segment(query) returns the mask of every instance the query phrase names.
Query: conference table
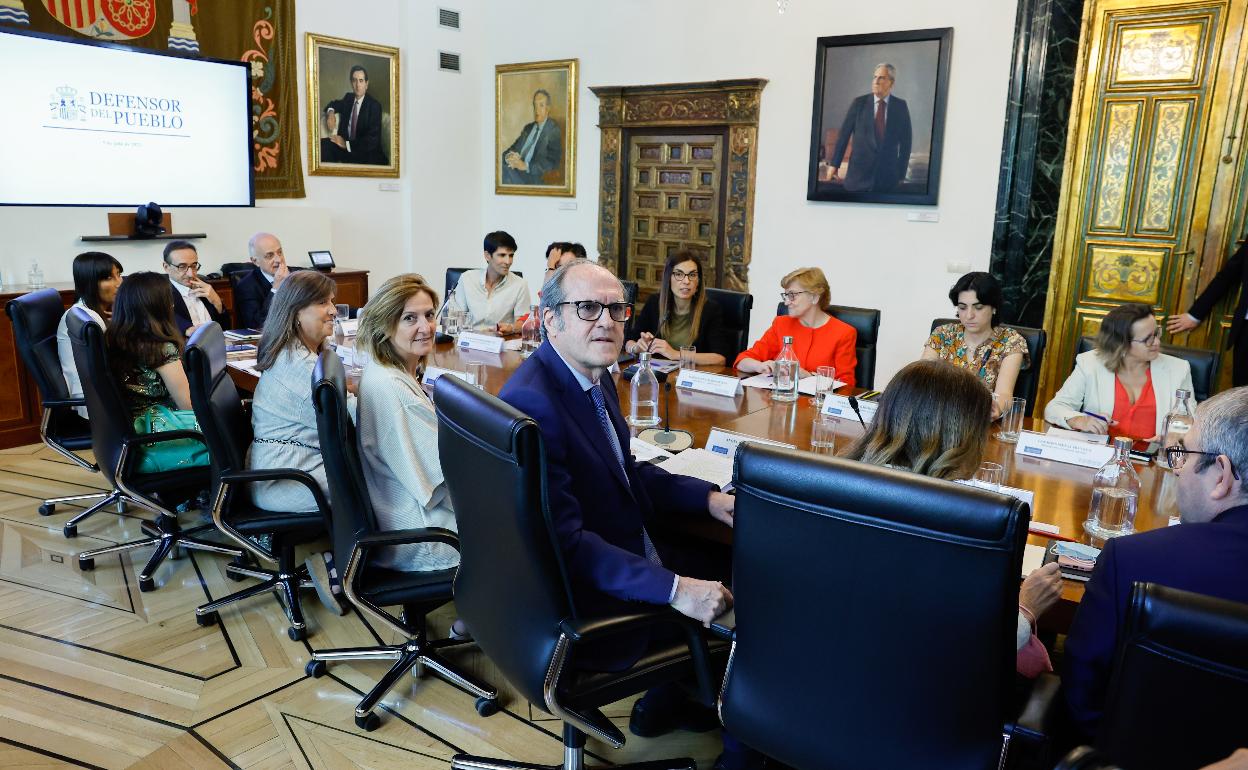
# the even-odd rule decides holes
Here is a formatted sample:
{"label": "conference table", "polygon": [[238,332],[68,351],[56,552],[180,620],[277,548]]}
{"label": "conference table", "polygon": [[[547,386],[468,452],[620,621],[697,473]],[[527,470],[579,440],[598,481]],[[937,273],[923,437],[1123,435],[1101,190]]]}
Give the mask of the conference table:
{"label": "conference table", "polygon": [[[670,410],[670,427],[691,432],[695,448],[704,446],[712,429],[717,428],[790,444],[801,450],[809,450],[811,427],[817,413],[811,397],[802,395],[794,402],[776,401],[769,390],[746,387],[736,396],[720,396],[673,387],[665,395],[666,407],[661,403],[660,416]],[[1091,539],[1082,529],[1091,497],[1094,469],[1016,454],[1015,445],[1002,442],[990,434],[982,459],[1003,465],[1006,485],[1033,492],[1032,521],[1055,526],[1058,538],[1102,546],[1103,542]],[[1166,468],[1152,464],[1135,464],[1141,483],[1135,526],[1138,531],[1168,526],[1177,514],[1176,477]],[[484,364],[483,386],[486,391],[496,395],[513,372],[525,360],[519,352],[492,353],[457,349],[449,342],[437,344],[430,364],[444,369],[462,371],[470,360]],[[1084,591],[1082,582],[1065,580],[1060,606],[1048,614],[1045,625],[1065,629]],[[709,518],[682,524],[687,534],[720,544],[731,544],[732,529]],[[865,430],[856,420],[836,420],[836,454],[847,448]],[[257,380],[254,374],[231,367],[231,376],[242,391],[254,392]],[[629,382],[616,373],[614,377],[623,413],[629,414]],[[1052,538],[1034,533],[1028,537],[1031,545],[1047,546]],[[701,370],[736,376],[731,368],[702,366]],[[1044,431],[1044,421],[1032,418],[1024,428]],[[839,392],[850,396],[864,390],[842,388]]]}

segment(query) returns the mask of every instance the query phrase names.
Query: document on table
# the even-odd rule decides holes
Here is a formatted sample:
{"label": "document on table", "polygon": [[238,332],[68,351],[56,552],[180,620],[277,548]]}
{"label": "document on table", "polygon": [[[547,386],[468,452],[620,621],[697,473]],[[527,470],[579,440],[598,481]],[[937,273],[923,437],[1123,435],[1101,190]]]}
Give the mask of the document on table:
{"label": "document on table", "polygon": [[645,462],[660,458],[666,459],[674,456],[672,453],[662,448],[633,436],[630,441],[630,450],[637,462]]}
{"label": "document on table", "polygon": [[252,375],[258,378],[262,375],[255,367],[257,363],[257,358],[227,361],[227,366]]}
{"label": "document on table", "polygon": [[731,483],[733,472],[733,465],[730,459],[704,449],[690,448],[663,461],[662,468],[672,473],[695,477],[715,484],[722,488]]}
{"label": "document on table", "polygon": [[1026,544],[1022,562],[1021,576],[1025,578],[1032,572],[1042,566],[1046,551],[1045,546]]}
{"label": "document on table", "polygon": [[[770,390],[774,388],[774,376],[767,374],[758,374],[740,381],[743,386]],[[798,385],[799,393],[812,396],[816,395],[816,385],[817,379],[816,375],[809,375],[800,379]],[[836,389],[845,386],[845,382],[838,380],[834,380],[833,388]]]}
{"label": "document on table", "polygon": [[1051,426],[1046,430],[1046,435],[1061,438],[1096,444],[1107,444],[1109,437],[1107,434],[1096,434],[1088,433],[1066,429],[1056,426]]}

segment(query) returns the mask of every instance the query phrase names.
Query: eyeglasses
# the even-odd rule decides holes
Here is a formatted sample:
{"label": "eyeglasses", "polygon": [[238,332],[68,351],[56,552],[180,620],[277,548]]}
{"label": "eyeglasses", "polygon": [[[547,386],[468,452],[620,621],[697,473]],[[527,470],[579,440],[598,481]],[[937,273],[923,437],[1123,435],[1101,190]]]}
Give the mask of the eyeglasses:
{"label": "eyeglasses", "polygon": [[1160,329],[1156,329],[1151,335],[1142,339],[1133,339],[1131,340],[1149,347],[1159,340],[1160,333],[1161,333]]}
{"label": "eyeglasses", "polygon": [[581,320],[595,322],[601,317],[604,308],[609,310],[610,319],[617,322],[623,322],[630,319],[634,304],[626,302],[618,302],[606,304],[592,300],[558,302],[556,307],[563,305],[575,305],[576,313]]}
{"label": "eyeglasses", "polygon": [[[1217,458],[1221,453],[1187,449],[1180,445],[1176,445],[1165,448],[1166,458],[1171,469],[1177,470],[1185,466],[1186,456],[1190,454],[1206,456]],[[1228,458],[1228,465],[1230,465],[1233,477],[1237,480],[1240,478],[1238,473]]]}
{"label": "eyeglasses", "polygon": [[684,281],[697,281],[699,277],[699,271],[684,272],[679,270],[673,270],[671,276],[674,280],[683,282]]}
{"label": "eyeglasses", "polygon": [[198,271],[202,263],[196,262],[189,264],[179,264],[165,263],[168,267],[172,268],[176,271],[182,273],[193,270]]}
{"label": "eyeglasses", "polygon": [[805,294],[809,294],[813,292],[804,291],[785,291],[780,293],[781,299],[786,302],[789,302],[795,299],[798,295]]}

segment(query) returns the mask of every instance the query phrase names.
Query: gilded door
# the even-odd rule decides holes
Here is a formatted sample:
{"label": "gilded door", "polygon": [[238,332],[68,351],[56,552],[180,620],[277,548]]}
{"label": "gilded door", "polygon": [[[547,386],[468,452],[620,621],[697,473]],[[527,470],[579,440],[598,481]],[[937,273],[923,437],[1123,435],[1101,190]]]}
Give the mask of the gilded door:
{"label": "gilded door", "polygon": [[1223,260],[1224,211],[1230,188],[1223,169],[1229,168],[1228,103],[1235,87],[1245,0],[1140,3],[1136,0],[1105,0],[1087,5],[1076,93],[1058,223],[1045,327],[1055,336],[1046,355],[1039,405],[1047,401],[1069,373],[1078,336],[1094,334],[1106,312],[1125,301],[1152,305],[1159,317],[1185,310],[1203,266]]}
{"label": "gilded door", "polygon": [[659,288],[665,261],[669,255],[686,249],[701,258],[705,286],[721,286],[721,185],[723,157],[723,136],[718,134],[632,134],[628,141],[628,179],[625,239],[620,276],[639,283],[639,296],[645,297]]}

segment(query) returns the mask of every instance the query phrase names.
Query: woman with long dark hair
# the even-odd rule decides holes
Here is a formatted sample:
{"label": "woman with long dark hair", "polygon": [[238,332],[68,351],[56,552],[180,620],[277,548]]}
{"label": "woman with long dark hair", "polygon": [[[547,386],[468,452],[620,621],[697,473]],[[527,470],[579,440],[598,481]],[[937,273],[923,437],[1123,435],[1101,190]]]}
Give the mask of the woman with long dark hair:
{"label": "woman with long dark hair", "polygon": [[[175,325],[167,278],[155,272],[141,272],[133,275],[116,291],[112,317],[105,334],[110,366],[128,406],[137,432],[145,433],[169,430],[199,429],[192,410],[189,385],[181,360],[185,339]],[[158,443],[140,450],[139,472],[155,472],[208,464],[208,455],[202,442],[188,439]]]}
{"label": "woman with long dark hair", "polygon": [[[111,316],[115,296],[122,282],[122,264],[110,255],[102,252],[85,252],[75,257],[72,270],[77,300],[73,306],[85,309],[95,322],[103,328],[107,328],[107,321]],[[73,356],[67,329],[68,310],[60,319],[56,335],[59,360],[70,398],[80,398],[84,395]],[[87,418],[86,407],[78,407],[80,417]]]}
{"label": "woman with long dark hair", "polygon": [[701,260],[690,251],[681,251],[669,256],[665,264],[659,292],[649,297],[636,320],[628,329],[625,352],[635,353],[644,351],[673,360],[678,359],[681,346],[696,346],[695,363],[703,365],[723,365],[731,347],[722,319],[722,311],[717,302],[707,302]]}

